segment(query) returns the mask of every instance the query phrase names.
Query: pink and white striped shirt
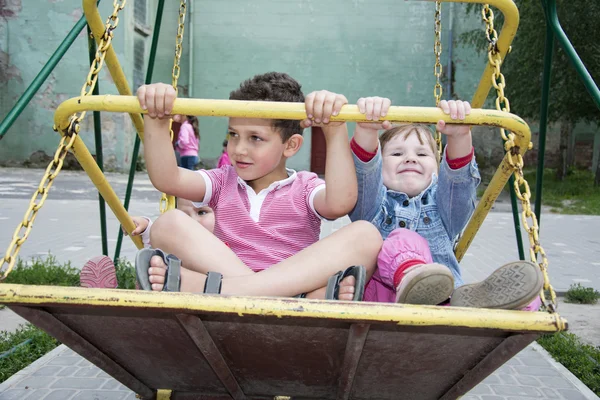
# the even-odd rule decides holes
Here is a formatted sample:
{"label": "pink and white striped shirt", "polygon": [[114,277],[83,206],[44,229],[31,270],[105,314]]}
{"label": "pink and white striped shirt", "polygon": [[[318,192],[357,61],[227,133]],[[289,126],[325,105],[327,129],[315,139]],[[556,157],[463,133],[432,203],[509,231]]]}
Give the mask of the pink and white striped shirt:
{"label": "pink and white striped shirt", "polygon": [[197,207],[208,204],[214,211],[216,219],[214,233],[221,241],[226,243],[247,266],[257,272],[268,268],[293,255],[319,240],[321,219],[314,207],[314,198],[317,192],[325,188],[325,183],[313,173],[304,171],[297,172],[288,169],[288,178],[272,183],[268,188],[261,190],[258,194],[239,177],[231,165],[217,169],[199,171],[206,183],[206,193],[202,203],[193,203]]}

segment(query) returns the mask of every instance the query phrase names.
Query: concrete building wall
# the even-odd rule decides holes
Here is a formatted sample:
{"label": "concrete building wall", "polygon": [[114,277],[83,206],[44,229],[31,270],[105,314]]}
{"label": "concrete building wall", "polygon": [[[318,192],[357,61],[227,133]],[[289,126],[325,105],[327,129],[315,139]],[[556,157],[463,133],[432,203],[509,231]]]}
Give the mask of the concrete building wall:
{"label": "concrete building wall", "polygon": [[[189,3],[178,88],[182,97],[225,99],[244,80],[256,74],[274,70],[288,73],[301,83],[305,92],[322,89],[344,93],[352,103],[360,96],[377,95],[390,97],[395,105],[434,106],[433,45],[434,3],[381,0],[330,1],[300,0],[282,0],[275,2],[264,0],[202,0]],[[30,2],[11,0],[0,5],[0,117],[4,117],[73,25],[82,15],[79,2]],[[62,101],[78,95],[89,68],[86,36],[83,32],[19,118],[0,143],[0,165],[20,165],[38,151],[53,155],[60,137],[51,129],[54,110]],[[461,32],[482,26],[478,15],[465,15],[463,4],[443,4],[443,45],[442,64],[447,72],[450,32],[453,40],[452,57],[453,75],[452,94],[444,93],[444,97],[469,99],[475,91],[486,61],[485,56],[456,43]],[[127,115],[103,113],[102,117],[105,161],[107,169],[126,170],[129,166],[135,131]],[[171,82],[179,6],[178,1],[166,1],[152,82]],[[129,1],[123,13],[113,44],[131,85],[134,77],[134,43],[141,34],[134,24],[134,1]],[[199,122],[202,137],[200,157],[209,164],[219,155],[227,126],[226,119],[202,117]],[[497,130],[479,128],[474,130],[478,158],[483,165],[495,163],[503,151]],[[304,148],[289,162],[292,168],[309,169],[311,137],[306,134]],[[145,56],[149,54],[157,0],[148,0],[146,25]],[[82,126],[82,136],[94,154],[91,113]],[[100,90],[102,94],[117,94],[106,69],[101,73]],[[105,19],[112,10],[112,2],[101,1],[100,12]],[[548,149],[550,153],[557,147],[557,136],[552,129]],[[510,99],[510,81],[506,91]],[[449,78],[444,76],[444,90]]]}

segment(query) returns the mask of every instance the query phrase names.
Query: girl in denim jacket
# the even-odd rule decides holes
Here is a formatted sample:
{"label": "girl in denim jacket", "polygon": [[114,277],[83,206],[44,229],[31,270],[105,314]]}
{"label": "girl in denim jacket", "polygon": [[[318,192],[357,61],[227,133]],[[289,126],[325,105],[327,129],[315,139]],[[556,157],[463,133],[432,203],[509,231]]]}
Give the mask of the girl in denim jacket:
{"label": "girl in denim jacket", "polygon": [[[376,226],[385,240],[378,258],[378,268],[365,290],[365,300],[372,301],[437,305],[450,300],[450,306],[514,309],[539,307],[538,294],[544,281],[541,272],[535,264],[523,261],[506,264],[480,283],[464,286],[459,265],[453,251],[455,241],[466,225],[475,208],[476,189],[481,179],[475,160],[470,127],[466,125],[447,124],[440,120],[435,128],[448,138],[441,161],[438,156],[437,146],[429,128],[423,125],[405,125],[392,128],[389,122],[358,123],[351,144],[357,174],[359,194],[357,203],[350,215],[351,221],[368,220]],[[384,118],[391,103],[387,98],[371,97],[359,99],[357,105],[367,120],[377,121]],[[470,112],[470,103],[459,101],[441,101],[439,107],[453,119],[463,120]],[[377,131],[382,129],[387,129],[379,139]]]}

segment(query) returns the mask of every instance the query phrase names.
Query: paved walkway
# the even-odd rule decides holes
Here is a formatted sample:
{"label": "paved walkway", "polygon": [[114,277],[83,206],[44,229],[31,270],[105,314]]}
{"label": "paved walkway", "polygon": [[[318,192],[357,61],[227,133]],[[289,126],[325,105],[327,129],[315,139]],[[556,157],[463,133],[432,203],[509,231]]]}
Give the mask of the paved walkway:
{"label": "paved walkway", "polygon": [[[59,177],[45,206],[40,212],[31,235],[21,252],[21,257],[27,258],[46,254],[50,249],[60,262],[71,260],[74,266],[81,267],[87,259],[101,253],[96,195],[84,173],[68,172]],[[17,399],[73,399],[84,400],[135,399],[134,394],[94,366],[64,346],[60,346],[0,385],[0,400]],[[534,343],[511,360],[469,393],[463,400],[568,399],[599,399],[590,390]],[[551,279],[558,290],[565,290],[572,284],[577,282],[600,289],[600,244],[595,227],[600,223],[600,217],[548,215],[543,216],[541,238],[551,261]],[[486,220],[462,263],[465,280],[470,282],[482,279],[498,266],[517,258],[511,214],[504,212],[492,212]],[[22,219],[32,192],[43,171],[38,170],[0,169],[0,252],[4,251],[18,222]],[[131,209],[133,213],[153,217],[157,215],[157,196],[146,177],[142,176],[136,186]],[[114,174],[109,176],[109,182],[116,182],[117,193],[123,195],[126,176]],[[323,225],[322,235],[326,235],[346,224],[347,218]],[[108,212],[109,237],[115,238],[119,223]],[[135,250],[133,244],[125,240],[122,254],[132,261]],[[110,249],[114,248],[114,239],[108,241]],[[0,329],[5,329],[0,319]],[[590,316],[589,320],[600,319]]]}

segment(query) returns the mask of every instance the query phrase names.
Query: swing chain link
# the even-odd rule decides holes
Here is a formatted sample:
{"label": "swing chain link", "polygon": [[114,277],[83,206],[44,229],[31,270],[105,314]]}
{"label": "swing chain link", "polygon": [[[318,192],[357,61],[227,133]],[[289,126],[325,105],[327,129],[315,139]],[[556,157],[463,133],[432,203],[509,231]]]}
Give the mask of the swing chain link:
{"label": "swing chain link", "polygon": [[[175,52],[173,69],[172,70],[172,85],[177,95],[178,92],[178,80],[180,73],[180,60],[182,52],[182,46],[184,34],[185,22],[187,7],[187,0],[181,0],[180,4],[178,22],[178,27],[177,31]],[[159,202],[159,210],[161,214],[170,209],[174,208],[175,202],[173,197],[169,196],[165,193],[161,193],[161,198]],[[173,142],[174,134],[172,127],[173,121],[172,117],[169,122],[169,127],[171,142]]]}
{"label": "swing chain link", "polygon": [[[21,247],[28,238],[38,211],[42,208],[54,181],[63,167],[65,157],[72,148],[80,130],[80,122],[85,116],[85,111],[70,117],[69,125],[66,129],[53,158],[46,169],[39,185],[32,197],[28,208],[23,219],[17,227],[0,265],[0,282],[6,279],[13,268]],[[84,84],[81,91],[81,96],[88,96],[92,93],[97,81],[99,73],[103,66],[106,53],[112,42],[113,33],[119,22],[118,13],[124,9],[126,0],[113,0],[113,12],[107,20],[104,33],[99,42],[95,56]],[[9,265],[3,273],[2,270],[5,264]],[[54,125],[54,131],[59,129]]]}
{"label": "swing chain link", "polygon": [[[521,202],[523,210],[521,214],[523,227],[528,234],[530,246],[529,250],[531,261],[538,263],[544,278],[544,285],[540,295],[541,299],[547,310],[554,314],[556,310],[556,294],[550,282],[548,271],[548,259],[539,239],[539,227],[537,218],[531,207],[531,194],[529,185],[524,176],[523,170],[524,162],[519,148],[515,142],[515,134],[500,128],[501,133],[508,162],[513,170],[514,178],[514,189],[517,197]],[[494,27],[494,14],[486,3],[482,10],[482,18],[486,24],[486,37],[488,41],[488,59],[494,70],[492,77],[492,83],[496,91],[497,96],[495,101],[496,109],[505,112],[510,112],[510,103],[504,92],[505,86],[505,79],[501,71],[502,60],[497,45],[497,33]],[[547,301],[546,291],[549,295],[551,300]],[[529,142],[528,149],[532,148],[533,144]],[[538,262],[538,255],[541,260]]]}
{"label": "swing chain link", "polygon": [[[434,70],[434,74],[436,78],[436,82],[434,90],[435,103],[437,107],[442,97],[443,91],[440,81],[443,69],[440,60],[442,52],[441,33],[441,2],[436,0],[435,7],[435,19],[434,30],[435,34],[434,49],[435,59]],[[438,159],[441,159],[442,151],[442,142],[441,133],[436,130],[435,138],[438,151]]]}

